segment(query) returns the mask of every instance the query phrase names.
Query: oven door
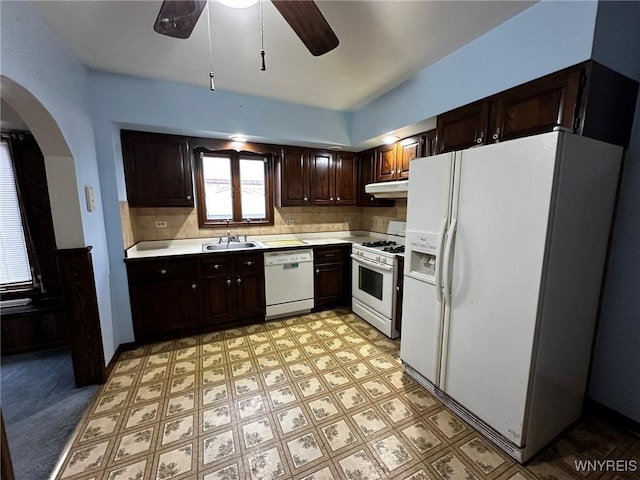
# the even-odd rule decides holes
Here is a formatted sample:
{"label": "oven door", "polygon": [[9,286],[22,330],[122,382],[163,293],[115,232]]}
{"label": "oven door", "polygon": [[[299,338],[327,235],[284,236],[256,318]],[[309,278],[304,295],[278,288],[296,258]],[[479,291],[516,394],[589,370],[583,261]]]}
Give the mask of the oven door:
{"label": "oven door", "polygon": [[381,265],[373,263],[364,258],[352,254],[352,296],[359,301],[388,319],[392,319],[394,303],[394,265]]}

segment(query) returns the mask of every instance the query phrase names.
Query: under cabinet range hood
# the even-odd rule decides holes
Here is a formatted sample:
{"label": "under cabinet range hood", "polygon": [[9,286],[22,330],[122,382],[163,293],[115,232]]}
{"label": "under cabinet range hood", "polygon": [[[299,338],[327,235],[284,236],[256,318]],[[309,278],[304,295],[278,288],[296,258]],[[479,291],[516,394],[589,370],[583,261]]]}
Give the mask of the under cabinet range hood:
{"label": "under cabinet range hood", "polygon": [[409,180],[402,180],[400,181],[394,181],[375,183],[365,185],[365,192],[371,194],[375,197],[380,198],[407,198]]}

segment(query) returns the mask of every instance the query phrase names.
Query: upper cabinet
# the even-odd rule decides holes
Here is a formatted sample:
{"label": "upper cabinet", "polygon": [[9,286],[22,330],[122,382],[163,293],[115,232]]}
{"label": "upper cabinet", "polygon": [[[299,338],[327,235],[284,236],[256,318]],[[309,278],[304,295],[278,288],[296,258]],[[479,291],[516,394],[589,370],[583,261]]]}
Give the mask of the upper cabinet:
{"label": "upper cabinet", "polygon": [[384,206],[393,206],[395,201],[388,199],[379,199],[370,194],[365,191],[365,185],[376,182],[375,175],[376,149],[371,149],[358,154],[359,159],[358,164],[358,183],[357,206],[369,206],[373,207]]}
{"label": "upper cabinet", "polygon": [[188,141],[187,137],[122,130],[121,137],[128,202],[130,207],[194,207],[192,172],[188,146]]}
{"label": "upper cabinet", "polygon": [[409,175],[409,162],[414,158],[421,157],[424,153],[425,133],[414,137],[407,138],[390,145],[384,145],[376,149],[375,172],[375,181],[378,182],[407,179]]}
{"label": "upper cabinet", "polygon": [[309,149],[293,147],[285,147],[279,160],[277,161],[276,198],[277,205],[281,207],[292,206],[302,206],[309,205]]}
{"label": "upper cabinet", "polygon": [[638,88],[638,83],[595,62],[589,61],[516,87],[487,98],[437,116],[436,153],[441,153],[543,133],[559,129],[572,132],[614,144],[627,145],[629,140]]}
{"label": "upper cabinet", "polygon": [[276,198],[279,206],[334,205],[356,205],[357,171],[356,153],[336,152],[290,147],[285,147],[283,154],[279,160]]}

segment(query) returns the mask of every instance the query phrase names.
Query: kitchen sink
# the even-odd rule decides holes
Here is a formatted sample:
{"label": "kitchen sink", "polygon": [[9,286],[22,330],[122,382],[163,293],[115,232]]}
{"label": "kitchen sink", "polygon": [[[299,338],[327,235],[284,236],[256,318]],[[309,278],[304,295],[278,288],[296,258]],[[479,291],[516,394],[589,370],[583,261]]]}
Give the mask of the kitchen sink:
{"label": "kitchen sink", "polygon": [[259,244],[255,242],[230,242],[228,243],[224,242],[222,243],[217,243],[203,244],[203,252],[222,251],[245,249],[259,247]]}

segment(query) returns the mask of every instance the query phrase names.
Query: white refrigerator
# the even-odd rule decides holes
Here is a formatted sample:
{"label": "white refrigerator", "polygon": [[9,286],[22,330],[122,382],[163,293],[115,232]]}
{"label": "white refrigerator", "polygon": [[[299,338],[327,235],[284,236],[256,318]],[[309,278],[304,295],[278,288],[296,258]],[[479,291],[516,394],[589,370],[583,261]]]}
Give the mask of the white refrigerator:
{"label": "white refrigerator", "polygon": [[526,461],[580,416],[588,373],[594,329],[623,148],[563,132],[554,132],[415,160],[410,163],[404,281],[403,324],[400,353],[407,372],[441,398],[443,402],[518,461]]}

